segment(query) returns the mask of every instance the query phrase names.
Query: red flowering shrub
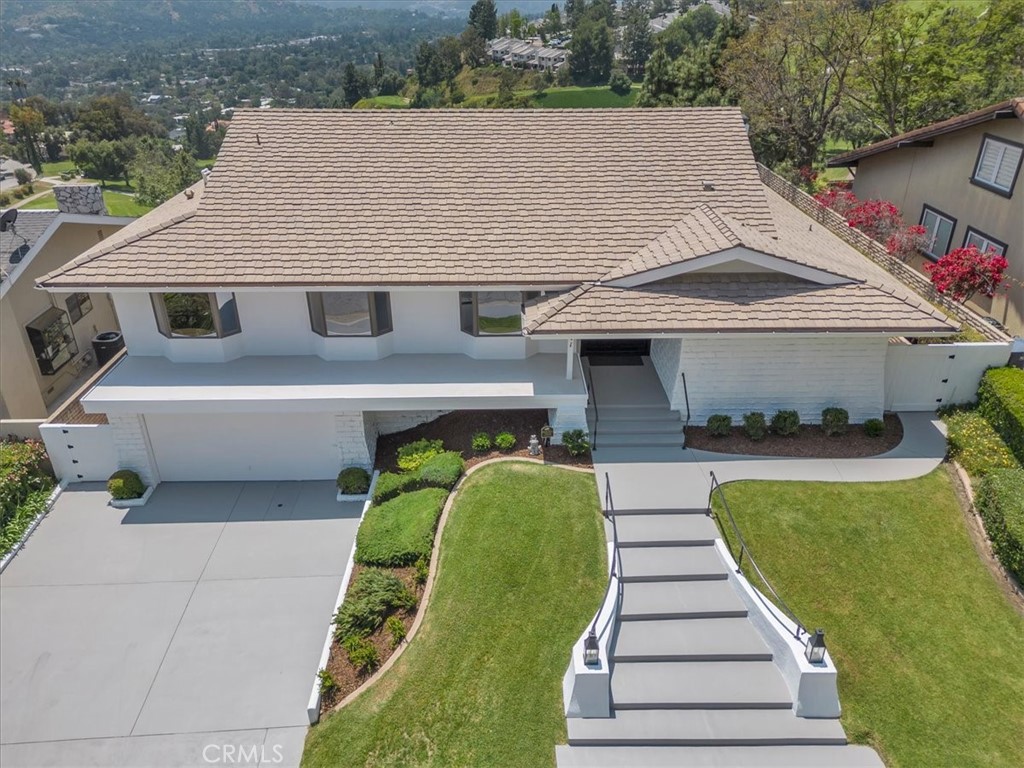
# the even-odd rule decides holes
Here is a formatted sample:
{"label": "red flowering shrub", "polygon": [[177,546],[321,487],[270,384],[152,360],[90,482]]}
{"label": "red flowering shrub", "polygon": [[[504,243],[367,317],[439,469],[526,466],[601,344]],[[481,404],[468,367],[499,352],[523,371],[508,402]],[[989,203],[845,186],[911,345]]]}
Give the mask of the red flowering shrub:
{"label": "red flowering shrub", "polygon": [[849,225],[858,229],[874,240],[883,241],[905,226],[899,210],[895,205],[888,201],[882,200],[868,200],[861,202],[846,214]]}
{"label": "red flowering shrub", "polygon": [[816,194],[813,198],[821,205],[834,211],[845,218],[847,217],[848,213],[858,206],[860,202],[856,196],[850,191],[833,186],[830,187]]}
{"label": "red flowering shrub", "polygon": [[980,292],[983,296],[992,297],[1003,279],[1003,274],[1008,266],[1008,260],[992,251],[982,254],[975,245],[954,249],[942,257],[934,264],[926,264],[926,270],[930,273],[931,281],[940,293],[949,295],[956,300],[963,302]]}
{"label": "red flowering shrub", "polygon": [[903,262],[909,261],[910,257],[923,250],[927,242],[926,229],[918,224],[904,229],[900,229],[890,235],[885,243],[887,253]]}

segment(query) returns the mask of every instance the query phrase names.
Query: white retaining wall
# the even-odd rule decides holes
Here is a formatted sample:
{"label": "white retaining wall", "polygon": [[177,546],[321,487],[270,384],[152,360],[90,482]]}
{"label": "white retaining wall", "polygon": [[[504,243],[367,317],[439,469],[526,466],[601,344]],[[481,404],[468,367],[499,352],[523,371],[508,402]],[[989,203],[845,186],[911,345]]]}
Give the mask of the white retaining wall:
{"label": "white retaining wall", "polygon": [[[670,379],[672,387],[665,387],[673,409],[685,416],[686,406],[681,374],[685,372],[693,424],[703,424],[711,414],[722,413],[739,420],[745,412],[762,411],[768,416],[778,409],[795,409],[805,423],[819,423],[824,407],[844,407],[854,422],[880,417],[883,413],[887,340],[881,337],[746,335],[748,336],[654,340],[650,356],[664,385]],[[677,359],[671,345],[680,345]]]}
{"label": "white retaining wall", "polygon": [[885,378],[885,409],[895,411],[931,411],[943,405],[969,402],[975,399],[980,380],[987,368],[1006,365],[1010,354],[1010,344],[1001,342],[915,345],[894,342],[887,347]]}
{"label": "white retaining wall", "polygon": [[114,428],[110,425],[88,424],[63,425],[59,424],[42,424],[39,429],[56,476],[61,483],[70,483],[92,481],[106,481],[112,473],[119,468],[119,453],[115,444]]}

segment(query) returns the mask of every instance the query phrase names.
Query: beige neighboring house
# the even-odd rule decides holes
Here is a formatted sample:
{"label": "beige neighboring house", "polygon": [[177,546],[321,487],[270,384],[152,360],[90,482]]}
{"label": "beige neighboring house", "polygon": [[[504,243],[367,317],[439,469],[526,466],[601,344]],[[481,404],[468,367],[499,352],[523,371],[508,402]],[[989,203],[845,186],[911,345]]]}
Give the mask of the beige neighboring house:
{"label": "beige neighboring house", "polygon": [[97,368],[91,340],[99,333],[119,330],[118,321],[108,294],[97,290],[51,293],[36,288],[34,280],[71,260],[135,219],[108,216],[98,186],[79,185],[70,191],[56,186],[59,210],[11,210],[3,213],[9,221],[0,236],[0,407],[2,420],[44,419]]}
{"label": "beige neighboring house", "polygon": [[1024,336],[1024,182],[1020,181],[1024,142],[1024,98],[1019,97],[911,131],[834,157],[828,165],[854,168],[853,192],[861,199],[886,199],[899,206],[907,223],[918,223],[926,228],[929,241],[927,260],[934,261],[955,248],[973,244],[981,250],[993,249],[1009,260],[1006,284],[992,300],[984,297],[971,301],[978,311],[998,321],[1017,336]]}

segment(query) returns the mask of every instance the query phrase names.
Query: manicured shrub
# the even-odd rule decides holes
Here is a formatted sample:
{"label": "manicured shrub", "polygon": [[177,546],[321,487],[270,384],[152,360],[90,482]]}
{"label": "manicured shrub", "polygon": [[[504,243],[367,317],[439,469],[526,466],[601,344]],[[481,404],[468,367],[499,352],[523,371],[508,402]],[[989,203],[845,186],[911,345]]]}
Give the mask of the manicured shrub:
{"label": "manicured shrub", "polygon": [[341,641],[353,635],[365,636],[370,634],[380,627],[388,614],[395,610],[414,607],[415,597],[398,577],[389,571],[377,569],[366,569],[359,574],[334,617],[335,637]]}
{"label": "manicured shrub", "polygon": [[961,411],[951,414],[946,420],[950,455],[958,461],[971,476],[980,477],[993,470],[1018,466],[1012,453],[984,417],[978,411]]}
{"label": "manicured shrub", "polygon": [[360,672],[371,672],[380,665],[380,657],[377,649],[368,639],[354,635],[345,639],[342,643],[344,649],[351,664]]}
{"label": "manicured shrub", "polygon": [[494,442],[495,446],[500,450],[505,451],[510,451],[515,447],[516,439],[512,433],[505,431],[495,435]]}
{"label": "manicured shrub", "polygon": [[419,478],[417,473],[398,473],[384,472],[379,474],[372,497],[374,505],[379,505],[405,492],[419,488]]}
{"label": "manicured shrub", "polygon": [[49,491],[53,486],[54,480],[49,470],[48,457],[43,443],[39,441],[11,441],[0,442],[0,528],[5,530],[24,502],[37,491]]}
{"label": "manicured shrub", "polygon": [[394,567],[411,565],[420,557],[429,557],[437,522],[448,493],[446,489],[428,488],[402,494],[369,510],[358,530],[355,561],[364,565]]}
{"label": "manicured shrub", "polygon": [[885,428],[884,420],[875,418],[866,420],[863,425],[864,431],[867,436],[873,438],[881,437],[884,434]]}
{"label": "manicured shrub", "polygon": [[764,439],[767,434],[767,424],[765,416],[763,412],[750,412],[743,415],[743,428],[744,432],[749,439],[756,442]]}
{"label": "manicured shrub", "polygon": [[982,479],[977,488],[976,503],[996,555],[1007,570],[1014,574],[1018,581],[1024,583],[1024,469],[1018,467],[1010,469],[1000,469],[991,472]]}
{"label": "manicured shrub", "polygon": [[318,676],[320,683],[321,694],[325,697],[329,697],[337,690],[338,686],[336,681],[330,671],[326,669],[320,669],[318,672]]}
{"label": "manicured shrub", "polygon": [[490,436],[485,432],[478,432],[472,438],[471,445],[473,450],[479,452],[484,452],[490,450],[492,443]]}
{"label": "manicured shrub", "polygon": [[1020,462],[1024,465],[1024,370],[1015,368],[999,368],[987,371],[982,380],[978,394],[978,410],[989,422]]}
{"label": "manicured shrub", "polygon": [[563,432],[562,437],[562,443],[571,456],[578,456],[585,455],[590,449],[590,444],[588,435],[583,429],[574,429]]}
{"label": "manicured shrub", "polygon": [[782,436],[790,436],[798,433],[800,424],[800,419],[796,410],[780,410],[771,418],[771,430],[776,434]]}
{"label": "manicured shrub", "polygon": [[429,577],[429,559],[424,556],[420,556],[416,561],[414,565],[415,570],[414,577],[415,582],[420,586],[425,585]]}
{"label": "manicured shrub", "polygon": [[113,499],[121,500],[141,498],[147,488],[137,473],[129,469],[123,469],[117,471],[110,476],[107,483],[107,489]]}
{"label": "manicured shrub", "polygon": [[849,415],[846,409],[832,407],[826,408],[822,411],[821,427],[827,436],[838,436],[846,433],[849,425]]}
{"label": "manicured shrub", "polygon": [[390,616],[386,622],[386,628],[391,636],[392,647],[397,647],[407,637],[407,631],[401,619],[397,616]]}
{"label": "manicured shrub", "polygon": [[398,466],[402,469],[409,472],[416,472],[425,461],[443,450],[442,440],[432,440],[422,439],[402,446],[397,450]]}
{"label": "manicured shrub", "polygon": [[731,416],[724,414],[714,414],[707,419],[707,429],[710,435],[718,437],[724,437],[731,435],[732,420]]}
{"label": "manicured shrub", "polygon": [[362,495],[368,492],[371,478],[369,473],[361,467],[349,467],[342,470],[337,477],[337,486],[340,493],[348,495]]}
{"label": "manicured shrub", "polygon": [[443,452],[432,457],[423,463],[419,470],[418,475],[421,486],[434,487],[452,489],[465,469],[465,463],[460,453],[456,452]]}

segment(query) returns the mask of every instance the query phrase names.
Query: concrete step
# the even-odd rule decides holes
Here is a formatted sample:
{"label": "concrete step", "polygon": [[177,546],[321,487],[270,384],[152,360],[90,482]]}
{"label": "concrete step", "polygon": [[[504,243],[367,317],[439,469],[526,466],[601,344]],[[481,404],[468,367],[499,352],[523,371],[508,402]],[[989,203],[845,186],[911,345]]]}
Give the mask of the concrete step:
{"label": "concrete step", "polygon": [[687,662],[617,662],[611,671],[611,690],[614,710],[689,709],[789,709],[793,706],[790,694],[778,668],[770,661],[691,661]]}
{"label": "concrete step", "polygon": [[634,582],[716,580],[723,580],[729,578],[725,565],[712,545],[700,546],[624,548],[620,550],[620,558],[622,565],[621,580],[625,583]]}
{"label": "concrete step", "polygon": [[616,662],[723,661],[771,661],[774,656],[752,623],[745,617],[738,618],[667,619],[639,622],[623,622],[619,626],[611,657]]}
{"label": "concrete step", "polygon": [[641,515],[696,515],[707,516],[707,508],[625,508],[612,510],[616,516]]}
{"label": "concrete step", "polygon": [[721,746],[762,746],[783,744],[794,745],[846,745],[846,736],[838,719],[808,719],[795,716],[791,710],[624,710],[615,712],[612,718],[568,718],[568,744],[575,745]]}
{"label": "concrete step", "polygon": [[557,768],[689,768],[824,768],[885,768],[884,763],[870,747],[849,745],[763,746],[731,747],[688,747],[630,746],[616,747],[572,746],[560,745],[555,747]]}
{"label": "concrete step", "polygon": [[679,546],[712,544],[720,535],[717,526],[712,518],[706,515],[678,514],[665,514],[643,515],[637,514],[617,518],[618,539],[621,547]]}
{"label": "concrete step", "polygon": [[642,622],[650,620],[669,619],[746,617],[747,613],[746,606],[728,581],[693,581],[624,583],[619,618],[622,622]]}
{"label": "concrete step", "polygon": [[598,422],[596,430],[598,436],[608,436],[625,433],[638,434],[682,434],[683,423],[677,419],[669,417],[664,420],[655,420],[651,419],[643,420],[611,420],[603,422]]}
{"label": "concrete step", "polygon": [[630,405],[606,406],[599,403],[596,409],[598,417],[598,423],[622,420],[680,421],[679,411],[670,410],[667,405]]}
{"label": "concrete step", "polygon": [[597,442],[603,448],[642,447],[676,447],[683,448],[685,441],[682,432],[669,434],[642,434],[626,433],[609,435],[603,434],[598,428],[597,437]]}

